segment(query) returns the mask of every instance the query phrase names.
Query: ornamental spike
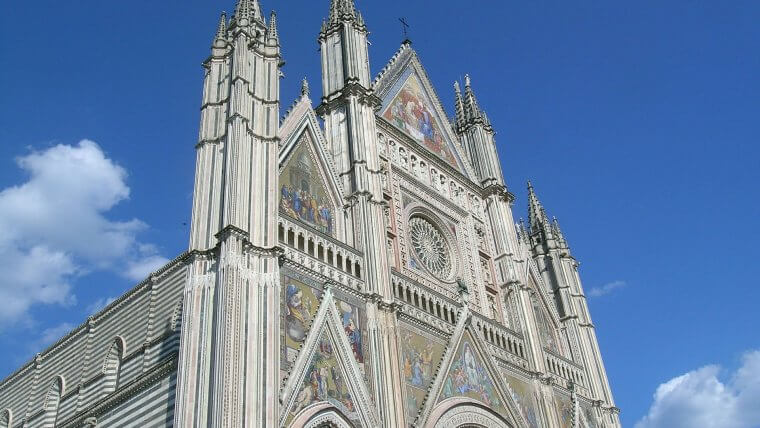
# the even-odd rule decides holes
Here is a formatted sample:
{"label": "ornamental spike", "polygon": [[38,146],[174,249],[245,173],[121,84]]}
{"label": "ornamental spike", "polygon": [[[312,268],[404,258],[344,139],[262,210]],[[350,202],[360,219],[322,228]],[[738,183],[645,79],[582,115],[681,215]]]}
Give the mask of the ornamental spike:
{"label": "ornamental spike", "polygon": [[272,44],[278,44],[279,38],[277,29],[277,25],[276,12],[272,11],[270,15],[270,19],[269,24],[267,31],[267,38],[275,43]]}
{"label": "ornamental spike", "polygon": [[226,12],[223,11],[221,14],[218,25],[214,40],[214,42],[219,41],[225,41],[226,37],[227,29],[227,21]]}

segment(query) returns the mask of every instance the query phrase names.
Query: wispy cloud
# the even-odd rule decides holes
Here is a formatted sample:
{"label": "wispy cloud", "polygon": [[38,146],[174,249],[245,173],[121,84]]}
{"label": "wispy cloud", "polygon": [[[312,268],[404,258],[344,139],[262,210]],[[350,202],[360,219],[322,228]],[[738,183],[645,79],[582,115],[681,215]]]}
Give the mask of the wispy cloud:
{"label": "wispy cloud", "polygon": [[31,355],[42,351],[60,339],[69,332],[74,329],[75,325],[65,322],[60,324],[43,330],[38,338],[28,344],[28,349]]}
{"label": "wispy cloud", "polygon": [[114,301],[115,301],[115,297],[109,297],[105,298],[101,298],[93,302],[86,307],[86,312],[88,315],[92,315],[98,312],[107,306]]}
{"label": "wispy cloud", "polygon": [[21,321],[29,321],[29,308],[38,305],[70,305],[76,302],[74,283],[78,277],[97,270],[110,270],[131,279],[135,279],[164,261],[152,245],[141,243],[136,235],[147,228],[146,224],[137,219],[122,221],[111,219],[107,214],[115,205],[129,198],[130,190],[126,183],[127,172],[107,156],[95,142],[84,140],[75,145],[58,145],[42,151],[34,151],[16,160],[17,165],[29,175],[28,180],[21,184],[0,190],[0,270],[5,276],[0,284],[0,329]]}
{"label": "wispy cloud", "polygon": [[616,280],[600,286],[596,287],[592,287],[586,294],[590,297],[598,297],[609,294],[618,289],[625,287],[628,284],[624,281],[620,280]]}
{"label": "wispy cloud", "polygon": [[725,382],[719,379],[722,369],[717,365],[709,365],[674,378],[660,385],[654,395],[654,400],[647,414],[635,424],[635,428],[680,428],[703,427],[730,428],[755,428],[760,426],[760,357],[760,351],[751,351],[743,354],[741,367],[730,375]]}

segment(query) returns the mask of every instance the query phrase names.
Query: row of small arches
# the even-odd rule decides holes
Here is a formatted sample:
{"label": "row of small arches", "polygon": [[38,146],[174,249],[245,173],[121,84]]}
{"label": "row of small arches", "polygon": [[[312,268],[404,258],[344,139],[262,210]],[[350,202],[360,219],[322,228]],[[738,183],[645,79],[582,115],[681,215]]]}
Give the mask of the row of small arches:
{"label": "row of small arches", "polygon": [[320,240],[307,235],[301,231],[297,231],[290,227],[286,228],[281,222],[278,227],[278,237],[280,241],[293,248],[306,253],[310,256],[358,278],[362,278],[361,266],[358,260],[354,260],[348,255],[339,250],[334,250],[332,246],[327,246]]}
{"label": "row of small arches", "polygon": [[487,340],[494,345],[511,353],[519,356],[525,359],[524,349],[523,345],[510,337],[503,332],[495,329],[492,326],[477,322],[477,326],[478,328],[486,339]]}
{"label": "row of small arches", "polygon": [[[103,381],[102,388],[100,395],[104,397],[114,392],[118,386],[122,362],[125,356],[125,343],[122,337],[117,337],[112,343],[103,361],[102,370]],[[52,428],[56,426],[61,400],[65,393],[66,382],[63,376],[57,375],[51,382],[48,388],[43,402],[42,411],[42,422],[40,426],[44,428]],[[0,414],[0,428],[11,428],[13,421],[13,415],[10,409],[5,409]]]}
{"label": "row of small arches", "polygon": [[[387,139],[384,134],[378,132],[378,140],[380,143],[380,153],[386,156],[426,184],[428,184],[446,197],[451,198],[458,206],[466,206],[467,201],[465,197],[466,193],[464,188],[433,167],[430,167],[423,159],[419,159],[416,155],[412,153],[392,139]],[[476,209],[480,206],[479,200],[472,195],[468,195]]]}
{"label": "row of small arches", "polygon": [[549,371],[555,374],[564,378],[572,380],[577,383],[584,384],[584,379],[583,375],[574,370],[568,369],[564,365],[556,363],[553,359],[547,358],[546,361]]}
{"label": "row of small arches", "polygon": [[451,324],[457,323],[457,311],[450,305],[424,293],[419,292],[411,286],[398,282],[393,282],[393,288],[394,294],[396,298],[402,300]]}

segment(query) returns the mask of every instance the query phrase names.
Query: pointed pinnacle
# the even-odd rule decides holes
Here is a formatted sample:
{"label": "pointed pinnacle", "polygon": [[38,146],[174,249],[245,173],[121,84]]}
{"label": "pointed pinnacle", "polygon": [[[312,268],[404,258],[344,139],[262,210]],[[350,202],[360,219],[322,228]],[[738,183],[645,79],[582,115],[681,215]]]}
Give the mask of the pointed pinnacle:
{"label": "pointed pinnacle", "polygon": [[224,40],[226,37],[227,27],[227,23],[226,12],[223,11],[221,14],[214,40]]}
{"label": "pointed pinnacle", "polygon": [[460,87],[459,82],[455,80],[454,84],[455,96],[455,106],[456,120],[458,125],[462,125],[465,121],[464,112],[464,107]]}
{"label": "pointed pinnacle", "polygon": [[[248,25],[251,20],[251,5],[250,0],[239,0],[236,6],[235,15],[235,20],[238,25]],[[245,18],[245,23],[240,22]]]}
{"label": "pointed pinnacle", "polygon": [[267,37],[270,39],[277,41],[279,37],[278,36],[277,25],[276,12],[272,11],[270,16],[270,20],[269,25],[267,32]]}
{"label": "pointed pinnacle", "polygon": [[310,91],[309,85],[306,77],[304,77],[302,81],[301,88],[300,92],[302,97],[309,97]]}
{"label": "pointed pinnacle", "polygon": [[536,231],[538,227],[546,225],[548,223],[548,219],[541,203],[538,198],[530,181],[528,181],[529,217],[529,226],[532,232]]}

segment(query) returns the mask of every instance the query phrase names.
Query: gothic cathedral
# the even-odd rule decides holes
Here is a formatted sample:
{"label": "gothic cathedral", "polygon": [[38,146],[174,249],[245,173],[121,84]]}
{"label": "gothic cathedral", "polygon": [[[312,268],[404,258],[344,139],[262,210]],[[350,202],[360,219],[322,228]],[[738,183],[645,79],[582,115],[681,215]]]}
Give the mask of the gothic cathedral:
{"label": "gothic cathedral", "polygon": [[574,259],[556,220],[550,220],[529,183],[528,224],[514,223],[513,198],[505,183],[490,121],[477,102],[469,77],[455,84],[455,118],[449,119],[411,43],[406,40],[374,79],[369,71],[367,26],[352,0],[332,0],[318,36],[322,71],[322,95],[315,106],[305,80],[298,98],[281,119],[279,89],[282,61],[275,13],[266,19],[257,0],[239,0],[233,17],[220,19],[205,69],[189,250],[153,274],[0,383],[0,427],[414,427],[611,428],[620,424]]}

